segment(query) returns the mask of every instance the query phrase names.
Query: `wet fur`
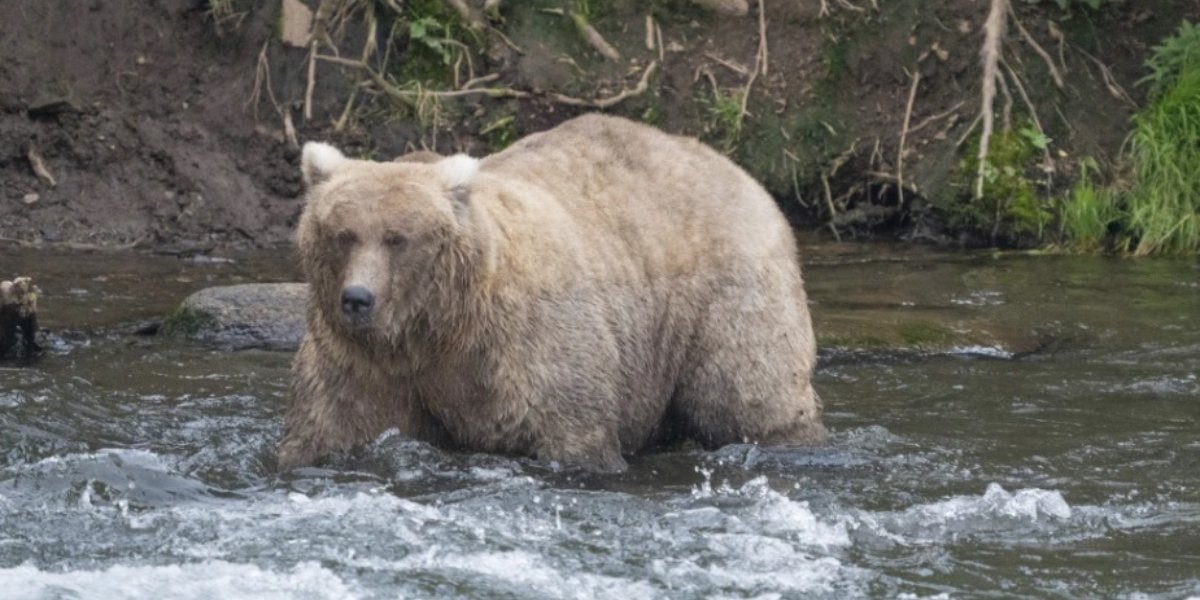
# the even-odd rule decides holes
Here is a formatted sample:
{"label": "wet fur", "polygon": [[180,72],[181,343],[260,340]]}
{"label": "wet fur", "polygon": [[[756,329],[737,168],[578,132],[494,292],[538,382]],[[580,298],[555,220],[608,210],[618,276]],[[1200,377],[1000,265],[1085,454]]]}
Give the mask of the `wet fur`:
{"label": "wet fur", "polygon": [[[308,464],[325,454],[367,442],[388,428],[449,448],[526,455],[599,471],[623,470],[624,454],[690,437],[710,449],[733,442],[810,443],[824,439],[819,402],[810,384],[815,345],[792,232],[770,197],[741,169],[699,142],[612,117],[588,115],[527,138],[480,163],[478,173],[465,184],[430,162],[333,161],[332,168],[305,171],[311,187],[297,237],[312,290],[306,337],[295,360],[292,394],[278,460],[283,469]],[[339,314],[340,294],[349,276],[370,279],[378,300],[370,326],[356,328]],[[402,247],[379,248],[397,237],[408,239]],[[357,242],[337,241],[349,230]]]}

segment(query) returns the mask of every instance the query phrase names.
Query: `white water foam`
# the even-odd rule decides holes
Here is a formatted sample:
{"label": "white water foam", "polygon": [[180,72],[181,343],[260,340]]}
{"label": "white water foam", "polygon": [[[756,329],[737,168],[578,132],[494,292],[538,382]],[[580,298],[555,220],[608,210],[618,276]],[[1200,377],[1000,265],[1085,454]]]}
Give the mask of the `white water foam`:
{"label": "white water foam", "polygon": [[299,563],[289,571],[265,570],[257,566],[219,561],[161,566],[114,566],[102,571],[45,571],[28,564],[0,570],[0,581],[4,582],[3,596],[11,600],[39,600],[45,598],[85,598],[97,600],[159,600],[164,598],[206,600],[224,598],[289,599],[350,599],[363,597],[362,593],[329,570],[313,562]]}
{"label": "white water foam", "polygon": [[1014,357],[1013,353],[996,346],[969,345],[971,346],[957,346],[950,349],[948,353],[952,355],[961,356],[975,356],[1000,359],[1010,359]]}
{"label": "white water foam", "polygon": [[689,508],[664,515],[665,534],[673,539],[672,545],[689,551],[667,553],[668,557],[652,560],[651,571],[674,594],[702,594],[717,589],[770,598],[780,594],[844,592],[861,582],[863,573],[827,553],[851,544],[844,523],[826,523],[820,520],[806,502],[793,500],[771,488],[765,476],[756,477],[735,489],[724,482],[715,488],[711,485],[711,472],[701,470],[707,480],[693,491]]}
{"label": "white water foam", "polygon": [[946,536],[964,533],[1000,532],[1059,523],[1071,518],[1073,511],[1060,492],[1055,490],[1027,489],[1009,492],[996,483],[990,483],[982,496],[956,496],[945,500],[913,506],[901,512],[881,515],[863,514],[859,516],[860,524],[895,541],[938,541]]}

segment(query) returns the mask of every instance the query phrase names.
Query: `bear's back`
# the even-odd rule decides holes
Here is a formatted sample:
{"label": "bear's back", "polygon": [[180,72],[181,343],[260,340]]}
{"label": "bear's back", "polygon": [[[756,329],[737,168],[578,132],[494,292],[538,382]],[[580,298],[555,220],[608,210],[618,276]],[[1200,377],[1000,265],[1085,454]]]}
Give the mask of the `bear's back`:
{"label": "bear's back", "polygon": [[[666,134],[651,127],[614,117],[590,114],[566,122],[553,129],[523,139],[506,150],[483,160],[480,173],[493,175],[504,181],[522,183],[510,191],[510,202],[529,202],[516,220],[530,224],[541,213],[562,211],[555,225],[539,232],[551,236],[567,227],[569,243],[586,246],[586,253],[609,265],[635,263],[650,276],[671,276],[718,271],[756,259],[795,259],[795,245],[791,230],[772,198],[748,174],[726,158],[695,139]],[[535,200],[526,185],[546,194]]]}

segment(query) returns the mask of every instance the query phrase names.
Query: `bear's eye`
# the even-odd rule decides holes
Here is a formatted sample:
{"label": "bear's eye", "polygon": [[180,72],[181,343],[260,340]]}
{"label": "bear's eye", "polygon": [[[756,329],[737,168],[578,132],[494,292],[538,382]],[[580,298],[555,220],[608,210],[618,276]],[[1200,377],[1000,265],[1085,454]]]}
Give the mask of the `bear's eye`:
{"label": "bear's eye", "polygon": [[334,237],[336,243],[342,246],[349,246],[357,243],[358,239],[357,235],[353,232],[348,230],[344,230],[336,233]]}
{"label": "bear's eye", "polygon": [[402,250],[407,247],[408,240],[404,235],[396,232],[388,232],[384,237],[384,244],[391,248],[398,250]]}

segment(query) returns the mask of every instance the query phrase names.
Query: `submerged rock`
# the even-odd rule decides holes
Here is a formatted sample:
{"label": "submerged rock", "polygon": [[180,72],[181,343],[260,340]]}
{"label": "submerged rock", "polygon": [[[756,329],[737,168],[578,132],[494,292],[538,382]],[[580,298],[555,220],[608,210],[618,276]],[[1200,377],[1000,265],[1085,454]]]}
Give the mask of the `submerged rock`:
{"label": "submerged rock", "polygon": [[261,348],[291,351],[297,349],[305,332],[305,310],[308,293],[308,285],[301,283],[271,283],[267,284],[247,284],[206,288],[187,297],[177,310],[164,320],[161,330],[163,334],[181,336],[194,340],[235,349]]}

